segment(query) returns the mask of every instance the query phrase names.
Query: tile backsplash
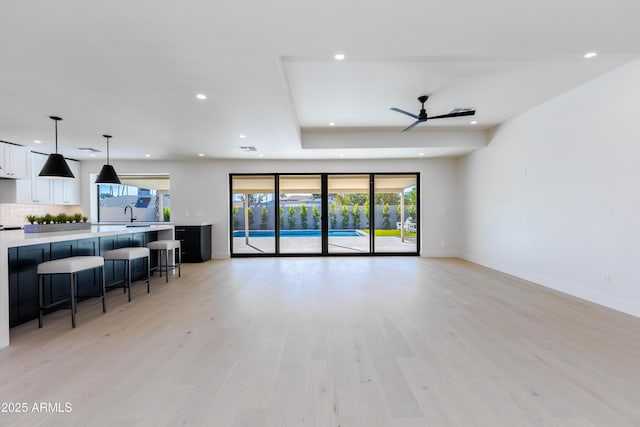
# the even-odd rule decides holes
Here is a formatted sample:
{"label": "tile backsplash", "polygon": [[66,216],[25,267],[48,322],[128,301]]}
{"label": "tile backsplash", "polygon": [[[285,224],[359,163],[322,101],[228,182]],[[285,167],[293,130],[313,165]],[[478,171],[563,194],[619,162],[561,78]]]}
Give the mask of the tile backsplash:
{"label": "tile backsplash", "polygon": [[71,214],[79,213],[84,214],[82,210],[79,206],[50,205],[30,204],[0,203],[0,224],[6,227],[15,226],[22,226],[27,223],[25,217],[28,215],[36,215],[40,216],[48,213],[54,215],[62,213]]}

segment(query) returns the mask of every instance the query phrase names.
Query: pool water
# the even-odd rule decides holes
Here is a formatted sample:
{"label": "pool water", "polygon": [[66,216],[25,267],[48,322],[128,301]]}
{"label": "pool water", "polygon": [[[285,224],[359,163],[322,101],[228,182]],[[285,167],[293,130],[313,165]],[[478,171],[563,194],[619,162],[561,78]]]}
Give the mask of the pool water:
{"label": "pool water", "polygon": [[[280,230],[280,237],[321,237],[321,230]],[[366,235],[355,230],[329,230],[329,237],[349,237]],[[249,237],[274,237],[275,235],[274,230],[249,230]],[[245,233],[243,230],[237,230],[233,232],[233,237],[244,237]]]}

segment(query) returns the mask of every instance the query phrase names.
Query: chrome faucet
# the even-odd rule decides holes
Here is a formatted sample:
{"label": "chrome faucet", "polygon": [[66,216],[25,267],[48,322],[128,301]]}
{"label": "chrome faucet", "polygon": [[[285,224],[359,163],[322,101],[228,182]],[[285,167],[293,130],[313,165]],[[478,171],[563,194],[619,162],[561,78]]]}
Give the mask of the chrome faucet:
{"label": "chrome faucet", "polygon": [[124,212],[126,215],[127,211],[127,207],[130,211],[130,220],[132,224],[137,218],[134,218],[133,215],[133,208],[131,206],[127,206],[124,208]]}

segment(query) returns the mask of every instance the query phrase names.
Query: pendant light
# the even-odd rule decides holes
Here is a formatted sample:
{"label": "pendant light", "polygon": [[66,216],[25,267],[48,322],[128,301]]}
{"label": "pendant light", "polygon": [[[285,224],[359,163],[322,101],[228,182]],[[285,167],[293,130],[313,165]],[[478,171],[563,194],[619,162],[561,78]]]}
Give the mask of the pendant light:
{"label": "pendant light", "polygon": [[62,118],[55,116],[50,116],[49,118],[55,121],[55,153],[50,154],[43,166],[39,174],[40,177],[47,178],[75,178],[63,155],[58,154],[57,129],[58,123]]}
{"label": "pendant light", "polygon": [[99,184],[105,184],[122,185],[120,180],[113,166],[109,164],[109,139],[113,136],[104,134],[103,137],[105,137],[107,141],[107,164],[103,165],[101,170],[97,177],[95,182]]}

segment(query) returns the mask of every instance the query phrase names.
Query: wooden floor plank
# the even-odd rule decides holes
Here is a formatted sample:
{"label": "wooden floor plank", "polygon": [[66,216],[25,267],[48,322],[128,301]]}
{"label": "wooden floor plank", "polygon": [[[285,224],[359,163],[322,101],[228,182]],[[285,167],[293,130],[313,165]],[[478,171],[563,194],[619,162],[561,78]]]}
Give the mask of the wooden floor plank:
{"label": "wooden floor plank", "polygon": [[[458,259],[431,259],[415,257],[358,257],[354,258],[273,258],[220,260],[183,266],[182,277],[171,276],[168,284],[154,276],[150,295],[143,286],[134,286],[131,304],[119,290],[107,293],[108,313],[102,314],[99,300],[87,300],[78,306],[78,328],[70,329],[69,312],[64,310],[47,315],[42,330],[35,320],[11,329],[11,347],[0,350],[0,402],[27,402],[28,413],[0,413],[0,426],[157,426],[194,425],[246,427],[316,426],[321,427],[516,426],[584,427],[605,426],[638,426],[640,419],[640,320]],[[71,404],[72,412],[32,410],[39,403],[49,404]]]}

